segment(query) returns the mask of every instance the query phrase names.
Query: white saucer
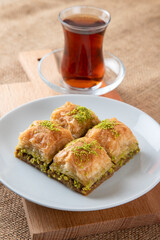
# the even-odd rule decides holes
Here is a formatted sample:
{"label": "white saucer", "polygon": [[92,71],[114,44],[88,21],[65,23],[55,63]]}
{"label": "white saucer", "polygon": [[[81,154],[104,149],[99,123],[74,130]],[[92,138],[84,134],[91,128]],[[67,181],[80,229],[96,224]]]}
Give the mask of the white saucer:
{"label": "white saucer", "polygon": [[78,94],[97,95],[101,95],[109,92],[116,88],[122,81],[124,79],[125,73],[125,69],[123,64],[117,57],[112,54],[108,52],[104,52],[104,60],[106,72],[105,73],[103,81],[103,87],[98,88],[86,89],[78,88],[80,89],[68,87],[65,83],[61,75],[60,68],[61,70],[61,62],[63,54],[63,49],[57,49],[53,51],[44,56],[40,61],[38,66],[38,70],[39,74],[42,79],[49,87],[57,92],[59,92],[69,94]]}

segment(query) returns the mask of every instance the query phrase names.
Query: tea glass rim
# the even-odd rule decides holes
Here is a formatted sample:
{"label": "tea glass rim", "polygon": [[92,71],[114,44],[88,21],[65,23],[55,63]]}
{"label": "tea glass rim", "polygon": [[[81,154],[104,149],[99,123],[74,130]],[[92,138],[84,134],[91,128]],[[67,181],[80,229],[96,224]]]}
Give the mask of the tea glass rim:
{"label": "tea glass rim", "polygon": [[[91,31],[96,30],[94,31],[100,30],[106,28],[111,20],[111,16],[109,12],[108,11],[101,8],[99,8],[92,6],[84,5],[80,5],[78,6],[74,6],[67,8],[64,9],[59,13],[58,18],[62,25],[63,25],[73,30],[88,31],[93,30]],[[103,19],[105,23],[103,26],[98,26],[86,27],[74,26],[68,23],[64,22],[62,18],[61,17],[62,14],[70,10],[75,9],[73,8],[77,9],[75,8],[79,9],[77,8],[83,8],[81,9],[85,8],[101,11],[101,12],[106,14],[108,18],[108,20],[107,21]]]}

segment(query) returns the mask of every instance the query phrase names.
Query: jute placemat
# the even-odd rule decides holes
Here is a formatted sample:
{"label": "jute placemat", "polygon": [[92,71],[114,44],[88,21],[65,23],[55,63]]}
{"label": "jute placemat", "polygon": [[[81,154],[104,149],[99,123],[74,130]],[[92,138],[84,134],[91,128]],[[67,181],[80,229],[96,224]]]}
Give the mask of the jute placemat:
{"label": "jute placemat", "polygon": [[[0,230],[0,239],[5,240],[30,240],[29,227],[28,229],[27,221],[25,215],[21,198],[3,186],[1,184],[0,189],[0,197],[1,195],[0,202],[1,209]],[[137,227],[135,228],[116,231],[100,234],[83,237],[76,238],[76,240],[132,240],[156,240],[160,239],[160,224],[156,224],[151,226]]]}
{"label": "jute placemat", "polygon": [[[44,1],[40,0],[35,1],[29,0],[14,0],[5,2],[0,0],[0,84],[6,84],[29,81],[17,60],[18,52],[23,51],[32,50],[42,48],[50,48],[55,49],[63,46],[63,34],[57,16],[60,10],[69,6],[78,5],[92,5],[106,9],[111,13],[112,19],[109,27],[106,32],[104,43],[104,50],[110,51],[122,60],[126,68],[126,76],[124,82],[117,88],[124,101],[141,109],[150,115],[160,123],[160,83],[159,79],[160,73],[159,65],[160,59],[160,46],[159,42],[160,36],[159,32],[160,18],[160,5],[158,0],[151,1],[139,0],[134,1],[128,0],[120,1],[98,0],[98,4],[96,0],[91,1],[83,0],[79,1],[75,0],[60,1],[52,0],[48,0]],[[29,240],[30,236],[21,198],[0,184],[0,239],[7,239],[18,240],[22,239]],[[133,229],[123,230],[81,238],[77,238],[77,240],[94,240],[99,239],[103,240],[124,239],[134,239],[154,240],[160,239],[160,224],[134,228]]]}

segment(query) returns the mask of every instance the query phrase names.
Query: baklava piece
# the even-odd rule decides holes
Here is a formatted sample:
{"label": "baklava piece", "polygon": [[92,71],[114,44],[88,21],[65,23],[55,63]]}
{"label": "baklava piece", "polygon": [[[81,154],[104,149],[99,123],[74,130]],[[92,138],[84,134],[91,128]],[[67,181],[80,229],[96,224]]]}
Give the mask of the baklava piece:
{"label": "baklava piece", "polygon": [[70,130],[74,138],[78,138],[84,136],[88,130],[89,129],[96,125],[100,122],[98,118],[95,114],[95,113],[85,107],[73,104],[70,102],[66,102],[64,105],[59,108],[58,108],[52,112],[51,119],[52,120],[56,122],[61,126]]}
{"label": "baklava piece", "polygon": [[95,139],[83,137],[75,140],[66,145],[66,147],[55,155],[53,162],[49,167],[48,176],[53,178],[61,182],[65,185],[73,190],[78,192],[84,195],[87,195],[96,188],[103,182],[107,179],[113,175],[113,167],[112,169],[113,164],[110,159],[103,147],[101,147],[99,143]]}
{"label": "baklava piece", "polygon": [[43,121],[41,120],[38,121],[35,121],[31,124],[29,128],[20,134],[19,138],[19,142],[16,148],[15,155],[18,158],[30,164],[39,169],[43,172],[47,172],[49,164],[51,163],[55,154],[60,150],[69,142],[73,140],[73,138],[69,130],[63,128],[56,123],[46,120]]}
{"label": "baklava piece", "polygon": [[138,142],[136,138],[133,134],[131,130],[124,124],[116,119],[117,118],[113,118],[111,119],[107,119],[95,126],[87,132],[86,137],[90,137],[96,139],[100,144],[106,151],[115,165],[114,169],[115,171],[117,170],[128,161],[137,153],[138,153],[140,149],[139,148]]}

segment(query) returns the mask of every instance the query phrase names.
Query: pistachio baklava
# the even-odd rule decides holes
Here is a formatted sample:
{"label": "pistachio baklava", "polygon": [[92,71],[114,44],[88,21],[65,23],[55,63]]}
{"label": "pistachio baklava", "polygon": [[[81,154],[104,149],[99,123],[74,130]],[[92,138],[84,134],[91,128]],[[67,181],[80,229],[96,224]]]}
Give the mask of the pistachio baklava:
{"label": "pistachio baklava", "polygon": [[48,176],[53,178],[61,182],[68,187],[84,195],[88,194],[100,185],[100,184],[113,175],[114,171],[112,167],[113,167],[113,163],[112,163],[110,158],[104,149],[95,139],[83,137],[75,140],[66,145],[66,147],[55,155],[52,163],[49,167]]}
{"label": "pistachio baklava", "polygon": [[137,153],[139,152],[139,145],[137,140],[130,129],[123,123],[119,121],[115,118],[110,118],[112,119],[106,119],[102,121],[87,132],[86,137],[92,138],[97,140],[100,144],[104,148],[114,164],[114,168],[115,172],[117,170],[128,161]]}
{"label": "pistachio baklava", "polygon": [[56,123],[47,120],[41,121],[43,120],[37,120],[39,121],[34,121],[29,127],[29,128],[20,134],[18,144],[16,148],[15,155],[18,158],[30,164],[39,169],[43,172],[47,172],[49,164],[51,163],[53,158],[56,153],[60,150],[69,142],[73,140],[73,138],[69,130],[63,128]]}
{"label": "pistachio baklava", "polygon": [[89,129],[98,124],[100,121],[94,112],[93,112],[89,109],[88,108],[77,105],[70,102],[66,102],[64,105],[58,108],[53,111],[51,116],[51,120],[56,122],[61,126],[71,131],[72,134],[74,138],[78,138],[84,136],[88,130]]}

